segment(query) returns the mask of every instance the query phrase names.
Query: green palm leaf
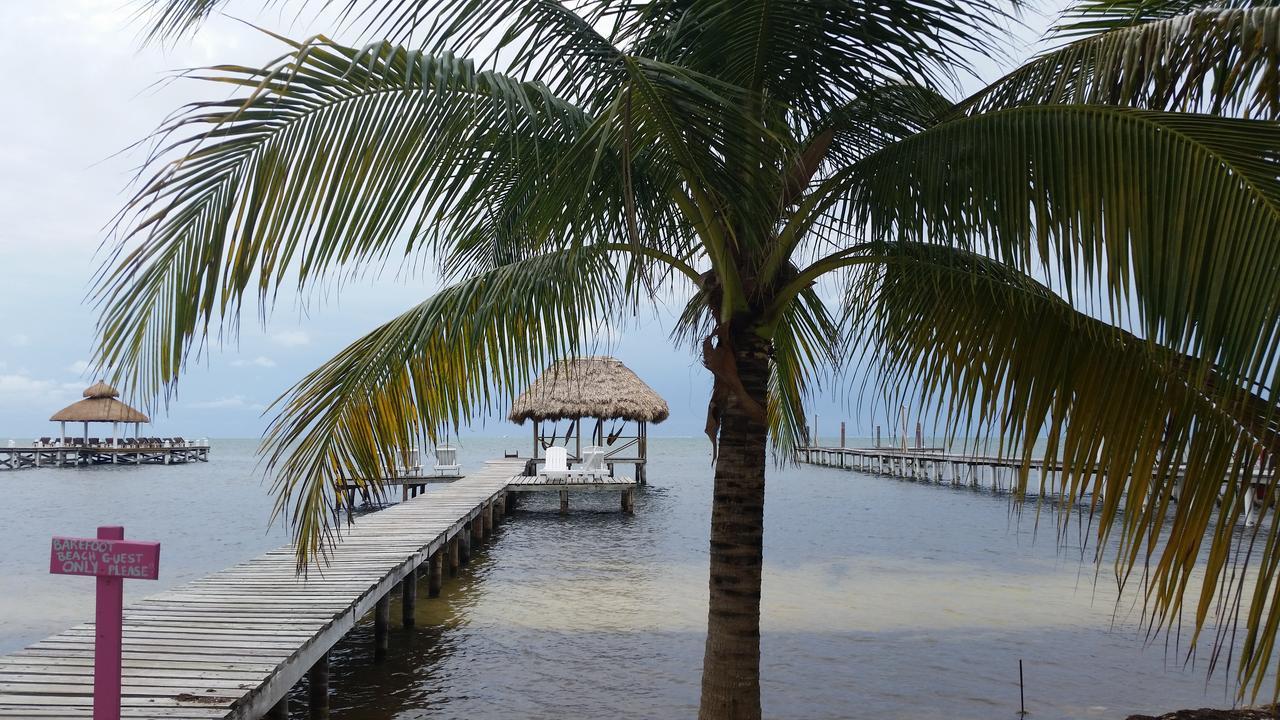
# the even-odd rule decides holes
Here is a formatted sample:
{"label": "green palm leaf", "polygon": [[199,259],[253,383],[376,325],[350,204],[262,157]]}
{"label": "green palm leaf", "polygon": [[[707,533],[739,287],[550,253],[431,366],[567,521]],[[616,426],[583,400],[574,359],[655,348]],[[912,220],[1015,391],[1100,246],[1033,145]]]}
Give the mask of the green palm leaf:
{"label": "green palm leaf", "polygon": [[298,562],[301,570],[320,555],[338,527],[332,523],[344,499],[332,489],[341,478],[354,479],[376,492],[404,461],[402,454],[425,435],[433,440],[438,430],[467,422],[475,412],[491,410],[511,401],[532,379],[533,374],[555,359],[575,355],[590,347],[610,320],[620,318],[627,308],[619,274],[607,251],[583,249],[533,257],[480,274],[450,287],[356,341],[298,382],[276,405],[278,412],[263,442],[275,475],[276,515],[289,517],[299,549]]}
{"label": "green palm leaf", "polygon": [[1187,12],[1086,37],[1034,59],[963,102],[959,109],[974,113],[1023,105],[1079,103],[1123,105],[1158,110],[1195,110],[1217,114],[1246,114],[1274,119],[1280,116],[1280,95],[1275,78],[1280,77],[1280,44],[1276,30],[1280,22],[1280,8],[1264,6],[1256,7],[1198,9],[1197,4],[1177,3]]}

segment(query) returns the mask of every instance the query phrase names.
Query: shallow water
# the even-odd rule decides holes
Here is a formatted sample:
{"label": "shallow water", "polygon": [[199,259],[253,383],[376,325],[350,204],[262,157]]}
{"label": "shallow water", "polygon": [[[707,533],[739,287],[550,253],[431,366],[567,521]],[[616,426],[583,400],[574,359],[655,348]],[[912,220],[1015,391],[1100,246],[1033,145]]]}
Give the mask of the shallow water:
{"label": "shallow water", "polygon": [[[1008,497],[803,466],[770,470],[767,501],[762,667],[765,714],[778,718],[1014,718],[1018,709],[1018,659],[1024,660],[1027,706],[1034,718],[1109,718],[1180,707],[1231,704],[1220,679],[1205,683],[1203,664],[1184,668],[1181,655],[1144,642],[1127,598],[1117,611],[1115,588],[1103,578],[1095,589],[1093,565],[1043,527],[1037,538],[1032,517],[1012,517]],[[635,516],[618,514],[615,494],[575,499],[571,514],[561,517],[551,498],[527,499],[437,600],[419,601],[417,629],[403,633],[394,600],[390,658],[373,665],[371,624],[363,622],[336,650],[332,676],[335,719],[525,717],[681,718],[695,715],[705,622],[711,460],[705,439],[651,439],[650,487],[638,494]],[[281,529],[266,530],[271,505],[248,441],[215,441],[211,463],[169,467],[125,467],[0,473],[8,513],[0,537],[8,551],[0,559],[0,653],[9,651],[92,617],[92,583],[82,578],[46,574],[50,535],[91,534],[96,524],[123,523],[129,537],[162,541],[161,581],[127,583],[134,598],[221,568],[285,542]],[[519,440],[474,438],[461,444],[465,465],[524,446]]]}

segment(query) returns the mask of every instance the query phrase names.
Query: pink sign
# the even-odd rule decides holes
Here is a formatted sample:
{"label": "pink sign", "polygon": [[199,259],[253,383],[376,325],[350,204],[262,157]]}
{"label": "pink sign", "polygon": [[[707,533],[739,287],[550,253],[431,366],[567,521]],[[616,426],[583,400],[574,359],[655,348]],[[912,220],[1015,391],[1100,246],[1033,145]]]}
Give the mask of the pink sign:
{"label": "pink sign", "polygon": [[159,542],[124,541],[124,528],[117,526],[99,526],[97,538],[54,537],[52,541],[50,573],[96,576],[93,719],[98,720],[120,720],[122,663],[123,579],[158,579]]}
{"label": "pink sign", "polygon": [[157,579],[160,545],[156,542],[148,542],[87,538],[53,537],[50,564],[50,573],[136,579]]}

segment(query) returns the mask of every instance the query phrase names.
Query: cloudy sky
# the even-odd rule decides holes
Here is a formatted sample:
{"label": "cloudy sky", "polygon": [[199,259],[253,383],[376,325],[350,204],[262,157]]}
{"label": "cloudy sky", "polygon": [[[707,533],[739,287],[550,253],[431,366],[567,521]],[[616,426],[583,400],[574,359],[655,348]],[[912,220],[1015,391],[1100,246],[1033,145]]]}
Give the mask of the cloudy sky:
{"label": "cloudy sky", "polygon": [[[6,112],[0,114],[0,440],[50,434],[49,414],[75,400],[91,380],[84,369],[92,351],[95,311],[85,300],[107,225],[123,203],[142,153],[127,149],[185,101],[213,99],[208,88],[195,81],[168,82],[175,70],[218,63],[260,64],[282,53],[277,43],[242,20],[295,37],[334,32],[332,21],[283,2],[264,12],[262,2],[233,2],[194,36],[167,47],[141,47],[136,0],[3,0],[0,4],[0,63],[8,68]],[[176,402],[156,416],[155,433],[221,437],[256,437],[265,426],[264,408],[302,374],[357,337],[434,291],[434,279],[396,277],[390,274],[345,287],[340,297],[282,300],[264,328],[247,321],[237,342],[217,346],[182,380]],[[710,381],[695,357],[666,340],[671,308],[659,308],[653,317],[644,317],[614,341],[612,351],[669,400],[673,418],[654,431],[669,435],[696,435],[702,426]],[[831,392],[814,403],[822,432],[845,417],[867,432],[871,413],[854,413]],[[500,419],[491,419],[475,431],[503,436],[517,430]],[[993,78],[997,69],[990,66],[982,73]]]}

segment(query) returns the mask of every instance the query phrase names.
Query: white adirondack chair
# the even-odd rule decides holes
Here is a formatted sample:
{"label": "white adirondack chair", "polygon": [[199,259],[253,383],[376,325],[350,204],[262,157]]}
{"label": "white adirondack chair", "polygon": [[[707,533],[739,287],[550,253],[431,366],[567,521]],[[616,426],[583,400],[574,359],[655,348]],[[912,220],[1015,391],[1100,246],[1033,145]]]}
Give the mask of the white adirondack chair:
{"label": "white adirondack chair", "polygon": [[568,478],[567,452],[564,447],[554,446],[546,449],[546,461],[541,474],[552,480],[558,480],[563,481]]}

